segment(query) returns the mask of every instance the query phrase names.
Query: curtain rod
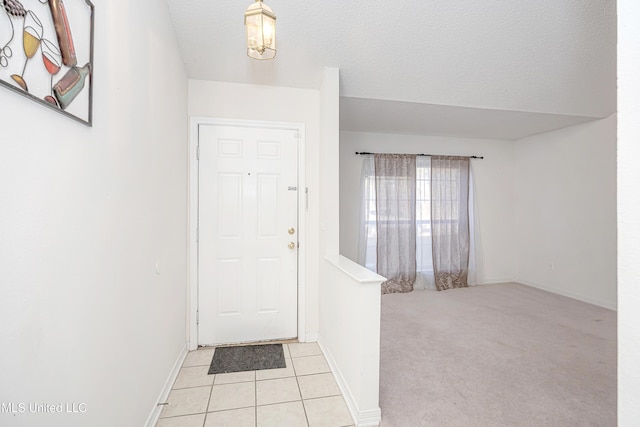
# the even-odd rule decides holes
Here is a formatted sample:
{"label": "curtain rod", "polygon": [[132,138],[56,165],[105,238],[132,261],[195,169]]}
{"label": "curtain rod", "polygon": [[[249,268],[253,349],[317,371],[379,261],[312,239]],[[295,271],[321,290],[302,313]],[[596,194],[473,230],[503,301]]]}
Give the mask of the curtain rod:
{"label": "curtain rod", "polygon": [[[377,154],[379,153],[363,152],[357,152],[354,154],[359,155],[372,155]],[[484,159],[484,157],[482,156],[458,156],[461,157],[467,157],[473,159]],[[437,155],[427,154],[416,154],[416,156],[435,156]]]}

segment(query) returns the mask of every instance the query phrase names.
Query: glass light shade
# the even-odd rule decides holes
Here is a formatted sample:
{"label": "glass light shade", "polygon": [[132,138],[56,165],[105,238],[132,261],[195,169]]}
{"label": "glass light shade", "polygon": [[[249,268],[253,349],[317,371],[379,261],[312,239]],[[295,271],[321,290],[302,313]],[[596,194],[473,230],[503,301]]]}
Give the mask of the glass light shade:
{"label": "glass light shade", "polygon": [[245,13],[245,24],[247,36],[247,55],[252,58],[261,60],[264,59],[273,59],[276,55],[276,37],[275,26],[276,16],[270,8],[262,3],[262,0],[259,0],[248,7]]}

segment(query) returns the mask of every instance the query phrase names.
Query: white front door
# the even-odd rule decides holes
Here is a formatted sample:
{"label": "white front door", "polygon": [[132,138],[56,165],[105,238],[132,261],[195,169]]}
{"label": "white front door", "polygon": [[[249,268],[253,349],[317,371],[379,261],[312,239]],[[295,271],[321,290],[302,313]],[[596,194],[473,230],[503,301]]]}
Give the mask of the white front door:
{"label": "white front door", "polygon": [[198,331],[198,345],[207,345],[291,338],[297,337],[297,322],[298,202],[297,198],[298,174],[297,165],[298,131],[293,129],[278,129],[222,125],[199,125],[199,172]]}

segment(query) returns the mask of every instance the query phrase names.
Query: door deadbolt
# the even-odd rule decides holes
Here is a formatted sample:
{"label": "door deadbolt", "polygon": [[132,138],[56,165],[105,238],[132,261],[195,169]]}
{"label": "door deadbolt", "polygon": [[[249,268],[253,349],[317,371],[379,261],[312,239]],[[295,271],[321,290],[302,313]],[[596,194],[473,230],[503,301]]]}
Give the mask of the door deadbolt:
{"label": "door deadbolt", "polygon": [[295,233],[295,229],[293,228],[289,228],[288,231],[289,234],[292,235]]}

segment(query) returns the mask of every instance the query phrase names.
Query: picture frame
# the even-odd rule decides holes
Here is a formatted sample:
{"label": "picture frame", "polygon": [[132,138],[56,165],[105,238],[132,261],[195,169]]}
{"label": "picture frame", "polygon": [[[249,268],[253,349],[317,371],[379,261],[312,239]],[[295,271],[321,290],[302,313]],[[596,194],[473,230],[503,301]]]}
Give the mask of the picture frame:
{"label": "picture frame", "polygon": [[0,0],[0,85],[14,92],[24,96],[52,110],[88,126],[92,126],[93,120],[94,6],[90,0]]}

